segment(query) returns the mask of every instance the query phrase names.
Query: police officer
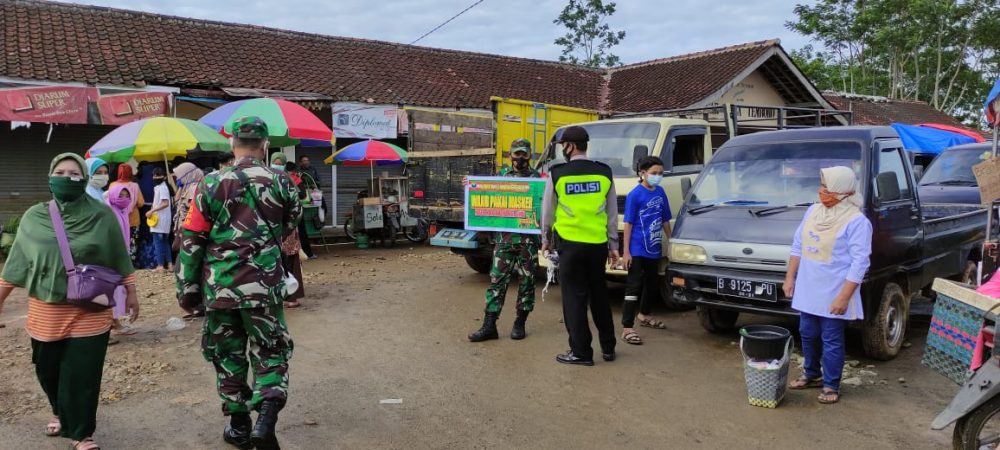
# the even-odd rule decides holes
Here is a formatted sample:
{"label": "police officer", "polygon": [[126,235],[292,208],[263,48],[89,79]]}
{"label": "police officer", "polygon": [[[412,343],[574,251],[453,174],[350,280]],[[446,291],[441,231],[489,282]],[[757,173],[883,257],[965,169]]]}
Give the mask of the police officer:
{"label": "police officer", "polygon": [[[190,308],[202,302],[207,308],[202,341],[203,356],[214,365],[224,415],[231,416],[222,436],[226,442],[241,448],[279,449],[274,431],[279,412],[287,401],[288,363],[293,347],[281,306],[286,293],[285,272],[282,268],[280,242],[294,229],[301,213],[296,189],[288,175],[274,171],[263,163],[268,145],[268,127],[259,117],[243,117],[232,124],[234,164],[206,177],[199,185],[182,228],[182,240],[177,276],[178,298],[182,307]],[[253,425],[249,413],[258,410],[258,419]],[[246,381],[252,367],[254,378],[252,387]]]}
{"label": "police officer", "polygon": [[591,333],[587,316],[588,305],[598,330],[603,360],[614,361],[616,342],[611,310],[604,275],[606,262],[616,263],[619,258],[617,228],[617,204],[611,167],[588,159],[586,155],[589,135],[583,127],[571,126],[564,129],[557,139],[566,162],[552,167],[547,181],[543,202],[543,234],[542,251],[546,253],[553,249],[557,252],[564,319],[569,336],[569,351],[556,357],[560,363],[590,366],[594,364]]}
{"label": "police officer", "polygon": [[[529,314],[533,309],[535,297],[535,272],[538,262],[539,236],[529,234],[501,232],[496,234],[496,243],[493,254],[493,263],[490,273],[491,283],[486,292],[486,306],[482,327],[468,336],[470,341],[477,342],[499,338],[496,324],[504,302],[509,282],[516,276],[520,275],[520,283],[518,291],[517,316],[510,335],[511,339],[520,340],[526,337],[525,323]],[[530,167],[531,153],[530,141],[522,138],[513,141],[511,145],[511,154],[512,166],[502,168],[498,176],[513,177],[540,177],[539,173]]]}

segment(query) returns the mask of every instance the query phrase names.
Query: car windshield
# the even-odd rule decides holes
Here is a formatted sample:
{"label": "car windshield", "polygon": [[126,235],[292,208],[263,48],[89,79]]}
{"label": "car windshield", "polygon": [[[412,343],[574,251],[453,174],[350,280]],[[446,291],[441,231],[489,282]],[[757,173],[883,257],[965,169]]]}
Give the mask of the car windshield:
{"label": "car windshield", "polygon": [[689,207],[726,204],[731,205],[792,205],[817,202],[820,182],[820,169],[837,166],[851,167],[857,175],[861,173],[861,145],[854,141],[824,141],[814,142],[771,143],[728,147],[716,154],[698,179],[688,203]]}
{"label": "car windshield", "polygon": [[637,175],[632,168],[634,148],[639,145],[644,145],[651,154],[660,130],[660,124],[653,122],[605,122],[580,125],[588,132],[589,138],[587,158],[607,164],[612,168],[613,175],[617,177],[633,177]]}
{"label": "car windshield", "polygon": [[948,184],[956,182],[976,184],[976,180],[972,170],[973,166],[985,160],[985,152],[980,149],[955,149],[944,152],[933,161],[927,169],[920,181],[920,185],[933,185]]}

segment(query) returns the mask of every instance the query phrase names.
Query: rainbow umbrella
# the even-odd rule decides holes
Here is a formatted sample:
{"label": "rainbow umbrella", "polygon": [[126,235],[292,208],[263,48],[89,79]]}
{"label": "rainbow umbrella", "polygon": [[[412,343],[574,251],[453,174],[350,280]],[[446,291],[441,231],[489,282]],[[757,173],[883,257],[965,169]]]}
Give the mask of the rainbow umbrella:
{"label": "rainbow umbrella", "polygon": [[372,177],[374,173],[373,166],[400,165],[405,164],[408,158],[407,152],[395,145],[375,140],[369,140],[348,145],[324,160],[324,163],[347,166],[371,166]]}
{"label": "rainbow umbrella", "polygon": [[134,157],[136,161],[151,161],[166,160],[178,157],[187,157],[191,151],[203,151],[226,152],[231,150],[227,139],[208,127],[193,120],[164,117],[154,117],[133,122],[117,127],[88,149],[86,157],[98,157],[110,163],[123,163]]}
{"label": "rainbow umbrella", "polygon": [[270,98],[257,98],[227,103],[203,116],[198,121],[229,137],[231,130],[231,126],[234,121],[245,116],[258,116],[268,125],[270,145],[274,147],[293,146],[301,143],[308,146],[331,146],[334,139],[332,129],[305,107],[290,101]]}

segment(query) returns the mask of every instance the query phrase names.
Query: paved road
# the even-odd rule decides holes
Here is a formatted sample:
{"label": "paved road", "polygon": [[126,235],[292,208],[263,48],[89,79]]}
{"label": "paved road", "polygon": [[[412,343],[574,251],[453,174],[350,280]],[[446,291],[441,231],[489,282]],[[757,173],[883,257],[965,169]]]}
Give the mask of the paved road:
{"label": "paved road", "polygon": [[[284,448],[317,449],[325,448],[450,449],[489,448],[835,448],[898,449],[947,448],[951,431],[931,432],[929,422],[954,394],[956,386],[918,364],[928,321],[919,319],[910,330],[911,347],[892,362],[868,362],[887,384],[846,388],[840,405],[820,406],[813,392],[791,392],[776,411],[747,405],[735,335],[713,336],[701,330],[693,313],[657,313],[668,325],[667,331],[641,329],[644,346],[619,345],[619,360],[587,368],[558,365],[553,356],[567,348],[557,287],[529,319],[527,340],[517,342],[506,338],[515,312],[506,310],[501,318],[502,339],[482,344],[467,343],[466,334],[479,326],[487,277],[472,273],[461,258],[431,247],[360,251],[341,247],[304,266],[310,280],[304,308],[289,313],[295,348],[291,372],[291,400],[280,419],[279,432]],[[131,351],[156,356],[174,368],[152,385],[141,386],[122,400],[101,407],[97,439],[105,449],[226,448],[219,439],[223,422],[213,390],[211,369],[197,351],[197,326],[173,333],[158,328],[169,310],[146,317],[141,336],[112,348],[112,354]],[[67,442],[40,435],[47,416],[38,410],[0,425],[0,448],[63,449]],[[13,299],[1,319],[15,323],[0,332],[0,341],[24,338],[17,330],[24,300]],[[39,390],[30,383],[30,367],[20,363],[11,369],[18,389]],[[776,323],[794,327],[794,322],[747,316],[740,323]],[[860,341],[852,334],[848,353],[861,356]],[[402,404],[379,404],[382,399],[402,399]],[[621,286],[614,286],[611,295],[622,296]]]}

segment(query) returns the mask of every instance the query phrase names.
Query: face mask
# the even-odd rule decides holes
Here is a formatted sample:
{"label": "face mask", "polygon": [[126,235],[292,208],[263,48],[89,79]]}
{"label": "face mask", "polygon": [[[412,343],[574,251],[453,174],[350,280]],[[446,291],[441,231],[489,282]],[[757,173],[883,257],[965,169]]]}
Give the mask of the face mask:
{"label": "face mask", "polygon": [[284,165],[276,164],[271,164],[271,168],[276,171],[283,172],[285,169]]}
{"label": "face mask", "polygon": [[165,178],[161,177],[154,177],[153,179],[154,183],[158,184],[164,182],[165,180]]}
{"label": "face mask", "polygon": [[49,176],[49,187],[55,199],[62,202],[70,202],[76,200],[81,197],[84,193],[88,182],[82,178],[74,178],[62,176]]}
{"label": "face mask", "polygon": [[131,198],[127,197],[119,197],[111,200],[112,205],[121,210],[128,208],[131,204]]}
{"label": "face mask", "polygon": [[822,188],[819,192],[820,201],[825,207],[830,208],[834,207],[841,202],[843,198],[845,198],[851,193],[846,194],[836,193],[828,191],[826,188]]}
{"label": "face mask", "polygon": [[102,189],[108,184],[109,180],[109,174],[99,174],[91,176],[89,183],[92,186],[98,189]]}
{"label": "face mask", "polygon": [[513,167],[519,169],[523,169],[527,167],[529,162],[529,158],[512,158],[512,163]]}
{"label": "face mask", "polygon": [[185,185],[184,184],[183,180],[179,179],[178,179],[176,180],[175,181],[175,185],[178,187],[176,188],[181,188]]}
{"label": "face mask", "polygon": [[655,174],[657,175],[647,175],[646,180],[647,183],[652,186],[658,186],[661,182],[663,178],[663,175],[659,174]]}
{"label": "face mask", "polygon": [[566,161],[569,162],[571,158],[571,151],[568,149],[568,145],[564,144],[562,148],[562,153]]}

